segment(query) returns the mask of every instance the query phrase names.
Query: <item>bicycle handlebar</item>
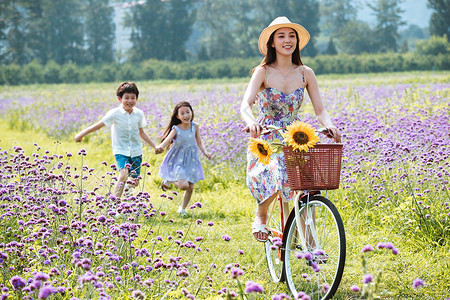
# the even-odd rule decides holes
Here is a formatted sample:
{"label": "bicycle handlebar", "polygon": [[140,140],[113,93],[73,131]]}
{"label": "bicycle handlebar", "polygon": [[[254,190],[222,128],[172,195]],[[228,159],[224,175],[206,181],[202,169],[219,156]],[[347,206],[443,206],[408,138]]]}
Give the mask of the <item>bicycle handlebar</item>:
{"label": "bicycle handlebar", "polygon": [[[321,128],[316,131],[320,134],[323,134],[329,138],[333,138],[334,137],[332,132],[330,129],[326,128]],[[285,128],[286,127],[281,127],[277,129],[270,129],[266,127],[268,126],[262,126],[263,130],[261,133],[261,135],[267,135],[273,132],[278,131]],[[250,130],[248,126],[246,126],[243,130],[248,133],[250,132]]]}

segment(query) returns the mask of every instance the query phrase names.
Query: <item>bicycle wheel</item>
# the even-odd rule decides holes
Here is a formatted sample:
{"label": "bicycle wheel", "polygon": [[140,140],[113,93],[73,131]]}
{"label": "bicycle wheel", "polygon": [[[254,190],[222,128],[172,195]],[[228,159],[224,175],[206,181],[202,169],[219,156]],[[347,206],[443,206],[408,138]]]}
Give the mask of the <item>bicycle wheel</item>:
{"label": "bicycle wheel", "polygon": [[274,282],[284,281],[284,275],[282,255],[282,234],[283,234],[281,222],[281,211],[279,202],[276,198],[273,202],[269,208],[266,222],[267,226],[269,232],[268,239],[265,243],[265,250],[267,263],[269,272],[271,277]]}
{"label": "bicycle wheel", "polygon": [[309,200],[308,204],[300,204],[300,209],[301,229],[304,233],[302,238],[297,226],[295,218],[295,208],[290,215],[286,227],[284,259],[287,286],[295,298],[302,291],[307,294],[313,299],[329,299],[333,296],[337,289],[341,280],[344,268],[346,252],[346,243],[343,223],[338,211],[331,201],[321,196],[311,196]]}

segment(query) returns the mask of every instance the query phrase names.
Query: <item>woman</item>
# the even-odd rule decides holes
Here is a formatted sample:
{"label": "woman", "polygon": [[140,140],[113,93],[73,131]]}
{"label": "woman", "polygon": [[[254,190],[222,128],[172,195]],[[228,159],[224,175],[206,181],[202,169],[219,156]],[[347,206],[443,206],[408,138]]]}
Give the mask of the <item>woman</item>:
{"label": "woman", "polygon": [[[319,121],[334,138],[336,142],[340,142],[341,136],[340,132],[333,124],[327,111],[322,102],[316,77],[312,69],[302,64],[300,56],[300,50],[305,47],[309,40],[309,34],[305,28],[300,25],[291,22],[285,17],[278,17],[266,28],[262,32],[259,39],[259,50],[264,56],[262,62],[254,70],[244,95],[240,111],[252,138],[260,137],[263,126],[272,125],[280,127],[285,127],[297,119],[297,115],[303,101],[305,87],[306,88]],[[283,153],[273,154],[270,162],[267,166],[259,162],[251,153],[247,152],[247,184],[258,205],[255,219],[252,225],[252,231],[255,238],[259,241],[265,242],[268,237],[266,225],[267,209],[279,193],[285,202],[293,198],[293,191],[289,190]],[[276,132],[262,138],[270,141],[277,138],[283,141],[283,138]],[[256,101],[258,105],[258,115],[256,119],[252,112],[252,106]]]}

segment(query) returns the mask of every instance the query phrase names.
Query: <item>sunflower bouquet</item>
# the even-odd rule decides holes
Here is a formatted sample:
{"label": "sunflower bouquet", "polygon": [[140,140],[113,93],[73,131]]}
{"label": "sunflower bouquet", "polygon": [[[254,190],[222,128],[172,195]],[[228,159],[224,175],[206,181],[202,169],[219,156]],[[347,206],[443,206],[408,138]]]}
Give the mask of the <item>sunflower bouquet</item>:
{"label": "sunflower bouquet", "polygon": [[[307,152],[311,147],[312,149],[319,139],[313,127],[307,123],[296,121],[286,127],[284,131],[280,133],[283,137],[283,141],[276,139],[270,142],[264,140],[259,138],[249,138],[249,150],[257,159],[265,165],[269,164],[271,155],[274,153],[281,153],[284,146],[291,146],[294,150]],[[280,130],[280,128],[268,126],[268,129],[276,131]]]}

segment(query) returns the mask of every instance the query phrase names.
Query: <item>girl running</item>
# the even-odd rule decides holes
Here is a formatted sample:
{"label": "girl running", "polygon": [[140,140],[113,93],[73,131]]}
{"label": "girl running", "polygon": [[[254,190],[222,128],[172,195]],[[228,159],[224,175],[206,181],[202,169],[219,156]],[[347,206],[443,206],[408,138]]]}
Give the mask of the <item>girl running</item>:
{"label": "girl running", "polygon": [[175,105],[169,124],[164,132],[161,144],[156,147],[156,153],[163,150],[173,143],[172,146],[166,155],[159,170],[159,175],[163,180],[160,187],[165,191],[170,188],[171,182],[180,189],[185,191],[182,203],[178,210],[181,215],[185,215],[187,206],[191,198],[193,192],[194,184],[200,180],[204,180],[204,175],[200,160],[198,153],[198,148],[209,160],[211,156],[205,149],[202,143],[198,124],[193,122],[194,116],[193,110],[189,102],[183,101]]}

